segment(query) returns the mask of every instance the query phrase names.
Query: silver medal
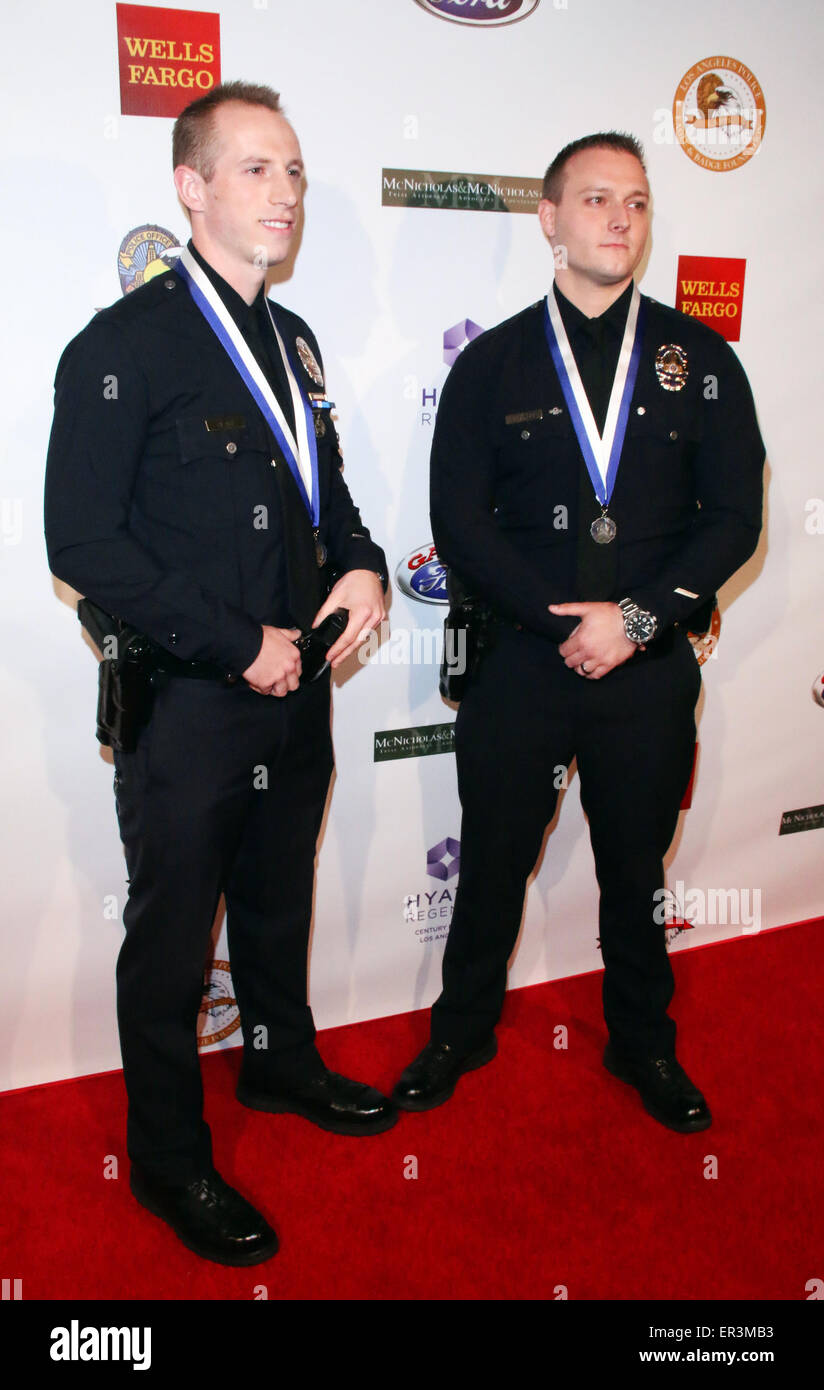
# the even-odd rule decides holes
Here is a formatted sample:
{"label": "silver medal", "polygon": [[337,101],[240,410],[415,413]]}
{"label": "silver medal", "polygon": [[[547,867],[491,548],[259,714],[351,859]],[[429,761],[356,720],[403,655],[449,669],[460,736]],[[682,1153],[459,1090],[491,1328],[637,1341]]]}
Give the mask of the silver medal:
{"label": "silver medal", "polygon": [[607,544],[613,541],[617,533],[617,526],[613,519],[605,514],[596,519],[592,524],[590,528],[590,532],[595,542],[599,544]]}

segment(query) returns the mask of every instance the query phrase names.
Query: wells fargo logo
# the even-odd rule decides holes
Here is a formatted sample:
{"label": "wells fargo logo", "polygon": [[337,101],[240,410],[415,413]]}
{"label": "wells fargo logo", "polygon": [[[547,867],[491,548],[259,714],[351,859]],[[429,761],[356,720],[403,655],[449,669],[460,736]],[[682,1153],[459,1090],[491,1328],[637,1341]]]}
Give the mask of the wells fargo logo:
{"label": "wells fargo logo", "polygon": [[736,258],[679,256],[675,307],[683,312],[700,319],[716,330],[729,341],[739,341],[740,336],[746,260]]}
{"label": "wells fargo logo", "polygon": [[739,167],[756,153],[763,137],[766,115],[763,92],[753,73],[743,64],[729,57],[713,56],[696,63],[684,76],[678,86],[673,103],[673,119],[676,136],[685,153],[701,167],[713,171],[726,171]]}
{"label": "wells fargo logo", "polygon": [[219,14],[122,4],[116,4],[122,114],[176,117],[188,103],[207,92],[220,82],[220,63]]}

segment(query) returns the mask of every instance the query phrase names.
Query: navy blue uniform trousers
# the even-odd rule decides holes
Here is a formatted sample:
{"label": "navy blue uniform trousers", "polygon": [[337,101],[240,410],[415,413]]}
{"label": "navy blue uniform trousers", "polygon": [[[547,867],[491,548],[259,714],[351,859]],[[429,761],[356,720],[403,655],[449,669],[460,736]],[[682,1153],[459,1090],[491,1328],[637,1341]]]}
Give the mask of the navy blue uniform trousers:
{"label": "navy blue uniform trousers", "polygon": [[443,965],[443,990],[432,1011],[432,1039],[470,1050],[487,1037],[499,1019],[506,987],[507,965],[519,932],[526,885],[556,807],[558,768],[576,760],[600,891],[600,942],[604,962],[603,1005],[609,1034],[621,1051],[636,1056],[660,1056],[675,1050],[675,1025],[666,1012],[675,988],[662,925],[654,919],[655,891],[664,885],[663,858],[671,842],[691,770],[695,738],[694,710],[701,684],[699,667],[685,632],[675,628],[602,679],[591,682],[565,666],[553,640],[512,626],[501,629],[495,649],[487,655],[461,703],[456,722],[457,773],[462,812],[460,879]]}
{"label": "navy blue uniform trousers", "polygon": [[118,1019],[129,1105],[127,1134],[129,1158],[169,1181],[189,1180],[211,1164],[211,1136],[202,1116],[203,1099],[196,1030],[211,932],[221,893],[225,894],[232,979],[244,1033],[244,1075],[262,1085],[316,1075],[323,1066],[314,1045],[315,1030],[307,999],[307,964],[316,844],[333,764],[329,674],[283,698],[259,695],[243,683],[230,688],[217,681],[174,678],[157,694],[152,715],[133,753],[115,753],[117,811],[127,862],[129,893],[124,915],[125,937],[117,964]]}

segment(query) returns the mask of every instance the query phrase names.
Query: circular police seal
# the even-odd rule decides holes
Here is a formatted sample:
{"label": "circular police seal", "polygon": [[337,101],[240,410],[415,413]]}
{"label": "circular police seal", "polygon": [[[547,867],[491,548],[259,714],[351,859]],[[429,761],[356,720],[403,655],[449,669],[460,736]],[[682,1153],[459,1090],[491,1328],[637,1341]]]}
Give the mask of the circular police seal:
{"label": "circular police seal", "polygon": [[145,284],[156,275],[162,273],[175,266],[181,247],[176,237],[164,228],[151,224],[145,224],[127,233],[121,243],[118,254],[118,269],[123,295],[127,294]]}
{"label": "circular police seal", "polygon": [[673,121],[676,138],[686,154],[701,167],[714,172],[729,171],[748,161],[759,149],[765,128],[766,114],[763,91],[753,73],[742,63],[730,57],[714,56],[700,60],[690,68],[678,84],[673,105]]}
{"label": "circular police seal", "polygon": [[324,388],[324,379],[319,365],[310,347],[302,337],[298,337],[295,342],[295,346],[302,364],[307,373],[317,386]]}
{"label": "circular police seal", "polygon": [[660,385],[667,391],[681,391],[686,383],[688,375],[688,361],[686,351],[677,344],[667,344],[659,346],[655,359],[655,369]]}
{"label": "circular police seal", "polygon": [[229,961],[214,959],[204,977],[204,987],[197,1025],[197,1045],[199,1049],[214,1045],[233,1033],[240,1027],[240,1015],[232,984]]}

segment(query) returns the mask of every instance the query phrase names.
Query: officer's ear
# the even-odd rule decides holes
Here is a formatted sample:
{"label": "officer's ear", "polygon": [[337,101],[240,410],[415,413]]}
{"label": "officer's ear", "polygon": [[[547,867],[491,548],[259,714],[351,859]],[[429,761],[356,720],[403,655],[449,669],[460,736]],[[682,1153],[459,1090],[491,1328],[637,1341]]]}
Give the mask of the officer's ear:
{"label": "officer's ear", "polygon": [[174,182],[179,197],[189,211],[202,211],[205,206],[205,184],[202,176],[190,166],[180,165],[174,169]]}
{"label": "officer's ear", "polygon": [[538,216],[543,232],[548,239],[552,237],[555,233],[555,223],[556,205],[548,199],[543,198],[539,201],[538,208]]}

